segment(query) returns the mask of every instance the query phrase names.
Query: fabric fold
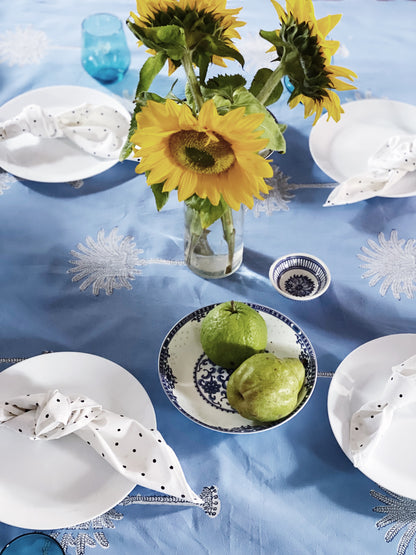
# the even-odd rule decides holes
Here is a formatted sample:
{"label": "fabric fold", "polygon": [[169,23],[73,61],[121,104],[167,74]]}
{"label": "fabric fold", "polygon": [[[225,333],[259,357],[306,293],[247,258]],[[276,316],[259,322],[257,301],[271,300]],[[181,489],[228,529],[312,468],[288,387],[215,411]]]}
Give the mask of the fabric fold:
{"label": "fabric fold", "polygon": [[395,412],[412,403],[416,403],[416,354],[399,365],[393,367],[392,372],[385,385],[382,393],[379,398],[366,403],[352,415],[350,422],[350,430],[349,449],[353,464],[357,467],[362,467],[369,459],[376,445],[390,425]]}
{"label": "fabric fold", "polygon": [[416,135],[396,135],[389,138],[375,154],[369,158],[367,171],[347,179],[334,188],[328,197],[324,205],[326,207],[353,203],[368,199],[383,194],[393,194],[397,183],[408,173],[416,170]]}
{"label": "fabric fold", "polygon": [[69,398],[57,390],[46,393],[28,394],[0,403],[0,424],[5,426],[34,440],[55,440],[74,433],[89,445],[116,470],[136,484],[194,503],[203,503],[202,499],[191,489],[187,482],[177,456],[157,430],[147,428],[138,422],[122,414],[117,414],[102,408],[98,403],[86,397]]}
{"label": "fabric fold", "polygon": [[54,139],[65,138],[89,154],[101,158],[117,158],[128,134],[129,122],[123,114],[115,108],[104,105],[94,105],[86,103],[53,116],[49,111],[35,104],[27,106],[15,117],[0,123],[0,142],[17,137],[23,134],[30,134],[41,139]]}

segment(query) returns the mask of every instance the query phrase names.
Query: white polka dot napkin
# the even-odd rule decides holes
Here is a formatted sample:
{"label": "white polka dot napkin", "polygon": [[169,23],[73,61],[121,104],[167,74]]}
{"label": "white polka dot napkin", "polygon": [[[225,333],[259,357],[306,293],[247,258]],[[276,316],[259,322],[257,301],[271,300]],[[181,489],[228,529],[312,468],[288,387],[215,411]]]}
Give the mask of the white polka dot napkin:
{"label": "white polka dot napkin", "polygon": [[[393,194],[396,185],[405,174],[416,170],[416,135],[394,136],[388,139],[385,143],[373,156],[369,158],[367,171],[359,175],[350,178],[342,182],[332,191],[324,205],[325,207],[353,203],[368,199],[381,194]],[[415,191],[416,189],[416,177],[415,179]]]}
{"label": "white polka dot napkin", "polygon": [[57,115],[53,115],[46,110],[37,105],[30,105],[26,107],[15,117],[0,124],[0,141],[14,138],[26,132],[42,139],[66,138],[90,155],[102,158],[117,158],[128,134],[129,122],[123,114],[113,107],[102,105],[83,104]]}
{"label": "white polka dot napkin", "polygon": [[365,403],[361,408],[352,415],[350,423],[350,435],[349,448],[353,463],[356,467],[362,467],[370,458],[372,451],[391,423],[394,413],[398,412],[405,406],[416,402],[416,354],[399,365],[393,367],[392,372],[386,383],[382,394],[379,399]]}
{"label": "white polka dot napkin", "polygon": [[4,425],[34,440],[56,440],[73,432],[89,445],[115,469],[130,480],[144,487],[171,495],[183,500],[195,503],[203,503],[202,499],[193,492],[186,480],[180,464],[173,450],[166,443],[158,431],[146,428],[138,422],[124,415],[120,415],[104,409],[94,401],[85,397],[69,398],[57,390],[46,393],[30,394],[14,398],[0,404],[0,425]]}

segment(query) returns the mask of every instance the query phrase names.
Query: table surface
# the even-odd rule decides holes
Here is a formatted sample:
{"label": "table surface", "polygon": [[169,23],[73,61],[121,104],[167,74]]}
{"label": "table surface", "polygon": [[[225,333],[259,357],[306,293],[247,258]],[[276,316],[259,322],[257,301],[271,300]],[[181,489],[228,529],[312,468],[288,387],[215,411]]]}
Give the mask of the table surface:
{"label": "table surface", "polygon": [[[177,411],[162,390],[157,371],[159,349],[166,334],[179,319],[202,306],[233,299],[269,306],[288,316],[304,330],[315,348],[320,372],[333,372],[352,350],[372,339],[391,334],[416,333],[416,198],[377,198],[346,206],[322,208],[333,184],[314,162],[307,146],[313,119],[304,120],[301,106],[289,111],[287,90],[271,110],[286,125],[287,154],[272,156],[279,169],[280,193],[245,214],[244,261],[237,273],[223,280],[205,280],[193,274],[183,262],[183,208],[173,196],[159,214],[150,189],[129,160],[101,174],[77,183],[43,183],[22,180],[0,169],[0,344],[1,370],[9,367],[14,358],[29,357],[47,351],[77,351],[99,355],[118,363],[139,379],[154,404],[159,430],[178,455],[190,485],[197,491],[214,484],[218,487],[222,508],[217,518],[209,519],[200,509],[169,506],[121,505],[99,518],[71,529],[51,531],[69,554],[98,553],[105,548],[109,554],[132,555],[136,553],[327,554],[394,554],[413,517],[416,505],[400,497],[392,506],[392,495],[363,475],[344,455],[332,434],[327,413],[328,378],[319,377],[311,400],[299,414],[283,426],[259,434],[224,434],[199,426]],[[86,14],[111,11],[124,20],[135,6],[133,1],[86,0],[78,2],[43,0],[15,0],[0,6],[0,105],[29,90],[52,85],[78,85],[114,94],[130,109],[139,69],[146,55],[127,31],[133,61],[122,82],[104,87],[84,72],[80,62],[80,25]],[[357,72],[357,90],[341,93],[342,102],[382,97],[415,105],[415,77],[414,66],[416,1],[316,0],[316,15],[344,13],[333,35],[342,43],[334,61]],[[273,260],[289,252],[311,252],[325,261],[333,275],[330,288],[322,297],[303,304],[280,296],[269,282],[268,271]],[[249,80],[267,48],[256,32],[278,27],[273,6],[266,0],[230,2],[229,7],[244,6],[239,18],[248,21],[239,47],[247,59],[245,72]],[[92,282],[84,289],[76,279],[74,260],[86,247],[99,292],[94,295]],[[0,547],[23,530],[0,523]],[[368,250],[377,279],[364,276],[363,248]],[[98,238],[109,245],[113,240],[113,254],[93,248]],[[163,92],[171,81],[162,73],[153,87]],[[102,273],[111,259],[113,266],[113,282]],[[123,284],[117,278],[130,268],[132,276]],[[154,493],[137,486],[132,495]],[[400,280],[410,284],[407,295]],[[389,510],[390,520],[379,522]],[[134,254],[123,258],[123,248]],[[184,75],[178,72],[179,88]],[[407,542],[414,542],[410,529]]]}

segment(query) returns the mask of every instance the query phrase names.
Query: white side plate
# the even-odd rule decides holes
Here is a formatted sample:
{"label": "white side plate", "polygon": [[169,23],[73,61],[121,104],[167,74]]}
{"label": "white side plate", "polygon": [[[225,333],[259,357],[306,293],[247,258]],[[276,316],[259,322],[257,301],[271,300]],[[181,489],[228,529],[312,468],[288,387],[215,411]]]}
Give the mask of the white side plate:
{"label": "white side plate", "polygon": [[[59,139],[40,139],[29,134],[24,134],[9,140],[0,142],[0,167],[17,177],[33,181],[58,183],[85,179],[101,173],[115,165],[118,159],[105,160],[88,154],[65,138]],[[12,99],[0,107],[0,121],[4,121],[18,115],[28,104],[35,104],[48,109],[54,115],[84,103],[108,105],[115,108],[130,122],[130,114],[122,104],[115,98],[100,91],[88,88],[75,86],[53,86],[29,91]],[[38,157],[41,151],[42,157]]]}
{"label": "white side plate", "polygon": [[[384,143],[387,139],[395,135],[416,135],[416,106],[400,102],[382,99],[366,99],[347,103],[342,105],[344,111],[339,122],[333,120],[327,121],[327,115],[322,116],[312,129],[309,139],[309,146],[311,154],[317,165],[330,177],[337,182],[341,182],[348,178],[363,172],[367,169],[367,161]],[[404,197],[416,195],[416,172],[409,172],[399,181],[393,193],[379,196],[394,197]]]}
{"label": "white side plate", "polygon": [[[4,427],[0,427],[0,521],[18,527],[43,530],[73,526],[99,516],[120,502],[135,486],[107,463],[90,447],[75,435],[49,441],[32,441]],[[106,409],[123,413],[142,422],[146,427],[156,427],[155,413],[151,402],[145,390],[135,377],[117,364],[95,355],[72,352],[58,352],[33,357],[10,367],[0,373],[0,400],[6,400],[14,396],[46,391],[57,388],[67,395],[85,395],[98,402]]]}
{"label": "white side plate", "polygon": [[[384,389],[385,383],[390,375],[392,366],[399,364],[416,353],[416,334],[398,334],[378,338],[357,348],[344,359],[337,369],[330,385],[328,396],[328,412],[330,424],[335,437],[347,457],[351,460],[349,449],[349,429],[351,416],[366,402],[377,399]],[[416,422],[416,404],[411,404],[394,414],[392,422],[375,447],[365,469],[359,468],[362,472],[379,485],[397,494],[416,499],[416,449],[414,439],[414,433]]]}

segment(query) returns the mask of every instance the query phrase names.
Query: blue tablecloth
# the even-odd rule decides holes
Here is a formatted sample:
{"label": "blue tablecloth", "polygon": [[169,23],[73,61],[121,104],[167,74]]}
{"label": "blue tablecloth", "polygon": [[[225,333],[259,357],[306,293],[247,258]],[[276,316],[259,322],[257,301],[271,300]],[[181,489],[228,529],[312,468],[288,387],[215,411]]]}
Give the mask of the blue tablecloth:
{"label": "blue tablecloth", "polygon": [[[383,514],[372,509],[387,506],[373,495],[391,496],[353,467],[339,447],[331,431],[327,413],[328,378],[319,377],[311,400],[300,414],[281,427],[259,434],[229,435],[198,426],[174,408],[162,390],[157,371],[158,352],[165,335],[178,320],[201,306],[233,299],[270,306],[297,322],[315,346],[320,371],[333,372],[353,349],[374,338],[396,333],[416,333],[416,198],[377,198],[347,206],[323,208],[331,181],[312,160],[307,143],[313,119],[303,120],[303,108],[287,108],[288,91],[271,109],[279,120],[286,123],[287,154],[273,157],[288,188],[280,199],[265,204],[269,211],[251,210],[245,215],[244,262],[238,272],[223,280],[204,280],[193,274],[183,263],[183,206],[172,196],[164,210],[157,214],[152,193],[129,160],[80,183],[42,183],[22,180],[0,170],[0,354],[3,370],[16,358],[33,356],[45,351],[77,351],[96,354],[116,362],[136,376],[148,392],[155,409],[159,430],[178,455],[190,484],[197,491],[212,483],[218,486],[222,507],[219,516],[211,520],[199,509],[165,506],[119,505],[104,516],[73,529],[51,531],[72,555],[107,549],[109,554],[132,555],[137,553],[254,554],[394,554],[406,529],[396,525],[416,506],[399,499],[387,527],[376,528]],[[31,89],[56,85],[79,85],[115,94],[129,107],[146,49],[137,49],[133,35],[126,33],[132,56],[130,70],[121,82],[104,88],[84,71],[80,62],[80,29],[82,18],[91,13],[108,11],[124,19],[135,6],[133,1],[86,0],[78,2],[43,0],[15,0],[0,5],[0,105]],[[416,83],[414,68],[416,1],[316,1],[316,14],[344,13],[333,35],[342,43],[334,61],[358,73],[357,90],[341,94],[343,102],[366,98],[386,98],[414,104]],[[269,265],[278,257],[289,252],[310,252],[325,260],[333,276],[329,290],[320,298],[303,304],[279,296],[268,280]],[[133,250],[134,270],[124,286],[94,295],[91,284],[83,291],[71,272],[77,254],[101,234],[105,243],[113,232],[115,255],[123,272],[121,239]],[[240,18],[249,22],[241,31],[247,78],[251,77],[266,49],[257,35],[259,27],[268,30],[278,27],[274,7],[266,0],[230,2],[231,7],[243,5]],[[375,284],[365,277],[360,257],[365,247],[378,253],[378,269],[387,276]],[[99,279],[108,257],[90,247],[91,269]],[[0,523],[0,547],[23,530]],[[402,277],[411,285],[409,294],[393,294],[394,284],[400,289],[398,266],[403,261]],[[169,81],[164,73],[156,81],[155,88],[164,92]],[[391,283],[381,292],[382,281],[391,278]],[[139,487],[132,494],[147,492]],[[178,72],[180,90],[183,75]]]}

